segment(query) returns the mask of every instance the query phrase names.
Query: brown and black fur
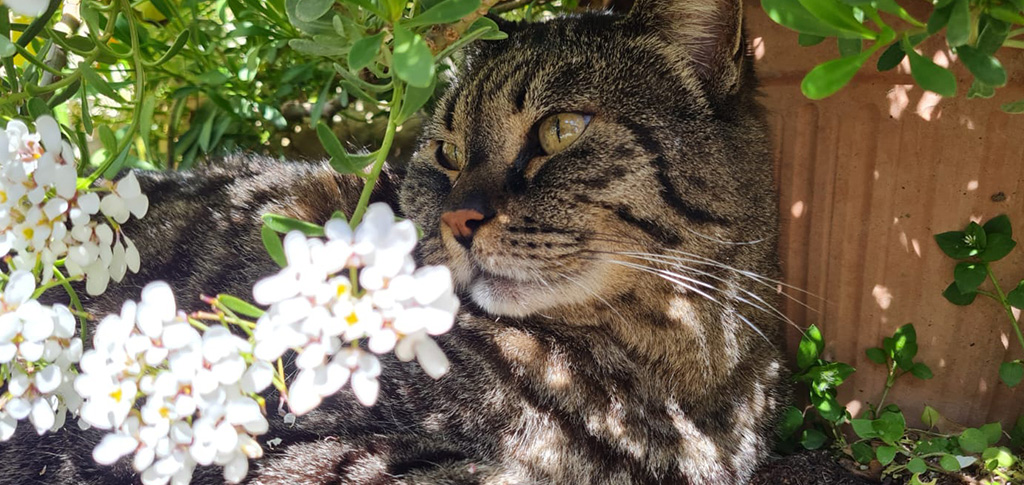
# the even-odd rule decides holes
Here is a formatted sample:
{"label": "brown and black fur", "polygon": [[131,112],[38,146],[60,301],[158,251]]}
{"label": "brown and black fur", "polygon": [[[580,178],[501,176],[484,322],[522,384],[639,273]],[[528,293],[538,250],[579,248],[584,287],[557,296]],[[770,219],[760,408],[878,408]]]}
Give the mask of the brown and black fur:
{"label": "brown and black fur", "polygon": [[[757,102],[751,61],[744,47],[738,2],[641,0],[629,15],[591,14],[554,19],[543,24],[503,24],[509,39],[475,46],[449,90],[439,100],[399,192],[401,211],[423,228],[420,262],[451,266],[463,303],[456,327],[438,340],[451,362],[451,372],[434,382],[415,365],[384,356],[380,399],[367,409],[344,391],[290,427],[271,415],[272,430],[260,440],[282,439],[250,467],[250,483],[466,483],[617,484],[628,483],[744,484],[769,451],[776,414],[786,399],[779,318],[765,309],[778,306],[774,289],[745,274],[777,278],[775,197],[765,119]],[[145,175],[144,186],[154,207],[143,223],[127,227],[143,254],[144,272],[88,304],[93,311],[109,311],[151,279],[169,279],[181,299],[202,292],[246,293],[255,279],[274,270],[259,241],[259,214],[281,212],[321,222],[335,210],[350,211],[359,187],[351,180],[333,175],[326,166],[277,165],[245,159],[197,174]],[[12,441],[0,446],[0,483],[126,483],[132,479],[129,466],[99,467],[89,457],[98,435],[69,429],[39,438],[24,424]],[[562,111],[593,115],[588,128],[572,146],[552,157],[539,157],[534,130],[540,119]],[[469,243],[457,241],[439,216],[464,207],[489,213]],[[468,154],[468,165],[459,174],[442,168],[437,161],[439,142],[455,143]],[[387,177],[378,188],[379,199],[394,199],[394,181]],[[219,470],[200,468],[194,482],[218,482]]]}

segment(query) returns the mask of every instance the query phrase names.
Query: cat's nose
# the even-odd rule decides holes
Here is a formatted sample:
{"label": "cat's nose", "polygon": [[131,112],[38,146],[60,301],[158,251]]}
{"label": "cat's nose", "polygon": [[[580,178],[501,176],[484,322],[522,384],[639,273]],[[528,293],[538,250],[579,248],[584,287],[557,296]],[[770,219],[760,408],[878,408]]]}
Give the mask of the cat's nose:
{"label": "cat's nose", "polygon": [[452,230],[453,235],[458,242],[468,249],[471,247],[473,236],[478,229],[495,215],[495,211],[481,203],[478,204],[468,203],[461,208],[451,211],[443,213],[441,217],[441,221]]}

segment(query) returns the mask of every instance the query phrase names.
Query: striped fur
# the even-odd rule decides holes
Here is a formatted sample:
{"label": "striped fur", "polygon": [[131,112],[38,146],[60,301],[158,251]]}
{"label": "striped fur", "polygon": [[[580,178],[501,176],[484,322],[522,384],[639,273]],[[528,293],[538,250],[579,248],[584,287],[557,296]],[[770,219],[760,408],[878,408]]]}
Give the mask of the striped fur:
{"label": "striped fur", "polygon": [[[290,427],[275,417],[264,441],[268,456],[252,465],[249,483],[613,484],[634,483],[744,484],[769,450],[774,419],[786,396],[776,292],[776,203],[765,120],[756,95],[751,64],[743,49],[738,4],[642,0],[630,15],[590,14],[556,19],[540,24],[508,24],[509,39],[476,46],[436,106],[399,192],[401,207],[425,232],[418,256],[423,263],[450,265],[464,302],[456,328],[438,340],[451,361],[451,373],[434,382],[416,366],[385,357],[380,400],[373,408],[363,408],[344,391]],[[154,208],[145,227],[128,227],[143,253],[144,273],[89,304],[93,311],[109,310],[152,278],[170,279],[183,299],[202,291],[244,294],[257,277],[274,269],[259,244],[258,214],[271,210],[322,222],[335,209],[350,211],[358,189],[354,181],[336,176],[325,166],[274,164],[251,159],[199,174],[144,175]],[[98,435],[70,429],[38,438],[24,425],[12,442],[0,446],[0,483],[126,483],[133,479],[127,462],[111,468],[92,465],[88,455]],[[529,146],[531,129],[546,116],[560,111],[593,114],[589,127],[573,145],[555,156],[538,158]],[[469,249],[457,242],[439,217],[472,199],[485,200],[498,215],[479,228]],[[440,141],[459,144],[468,156],[468,166],[458,175],[443,170],[436,160]],[[395,198],[395,181],[386,177],[376,195],[383,200]],[[219,470],[200,469],[196,482],[217,483]],[[275,410],[276,396],[269,395],[268,409]]]}

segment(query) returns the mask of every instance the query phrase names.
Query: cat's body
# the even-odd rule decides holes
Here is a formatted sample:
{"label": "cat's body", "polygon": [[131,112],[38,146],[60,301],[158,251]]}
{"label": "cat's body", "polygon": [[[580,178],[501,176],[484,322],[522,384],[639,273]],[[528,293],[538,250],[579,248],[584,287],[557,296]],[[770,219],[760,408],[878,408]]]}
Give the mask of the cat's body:
{"label": "cat's body", "polygon": [[[744,483],[769,450],[775,417],[785,398],[785,370],[779,351],[780,319],[764,309],[777,302],[774,288],[741,272],[777,277],[775,196],[764,118],[754,98],[753,73],[742,43],[738,4],[700,5],[641,1],[629,16],[589,15],[507,27],[509,39],[479,47],[469,58],[464,74],[440,100],[400,191],[401,210],[425,231],[418,254],[423,263],[450,265],[463,302],[455,329],[437,339],[451,362],[449,374],[434,382],[415,364],[384,357],[379,402],[365,409],[345,390],[290,426],[272,414],[266,456],[250,466],[251,483]],[[335,210],[351,211],[358,189],[354,181],[333,175],[327,166],[275,165],[248,159],[205,174],[142,176],[154,209],[143,222],[127,229],[143,253],[143,272],[88,304],[91,311],[112,311],[150,279],[167,279],[175,286],[181,307],[200,291],[246,293],[255,279],[274,270],[258,239],[259,214],[271,211],[322,223]],[[127,463],[102,468],[89,459],[98,434],[70,429],[38,438],[24,425],[10,443],[0,445],[0,483],[125,483],[132,474]],[[537,141],[538,124],[559,112],[585,126],[581,135],[553,153]],[[386,176],[376,195],[393,201],[395,182]],[[218,482],[218,470],[199,468],[195,481]]]}

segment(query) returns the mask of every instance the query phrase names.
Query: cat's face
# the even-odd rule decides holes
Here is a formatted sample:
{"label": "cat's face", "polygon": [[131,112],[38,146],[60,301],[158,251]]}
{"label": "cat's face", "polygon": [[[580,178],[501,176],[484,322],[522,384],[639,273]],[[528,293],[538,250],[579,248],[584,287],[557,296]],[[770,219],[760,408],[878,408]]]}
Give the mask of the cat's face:
{"label": "cat's face", "polygon": [[411,164],[402,193],[402,208],[425,230],[420,252],[425,263],[449,265],[457,285],[480,307],[495,315],[523,316],[612,300],[651,280],[651,273],[635,266],[657,267],[652,261],[638,260],[634,253],[663,254],[672,249],[714,257],[724,241],[749,241],[763,234],[751,234],[752,218],[774,224],[774,218],[756,205],[774,205],[769,191],[771,169],[760,125],[745,112],[757,111],[747,88],[719,97],[687,60],[653,28],[626,17],[590,15],[543,23],[508,26],[509,39],[486,44],[470,55],[462,73],[439,101]]}

